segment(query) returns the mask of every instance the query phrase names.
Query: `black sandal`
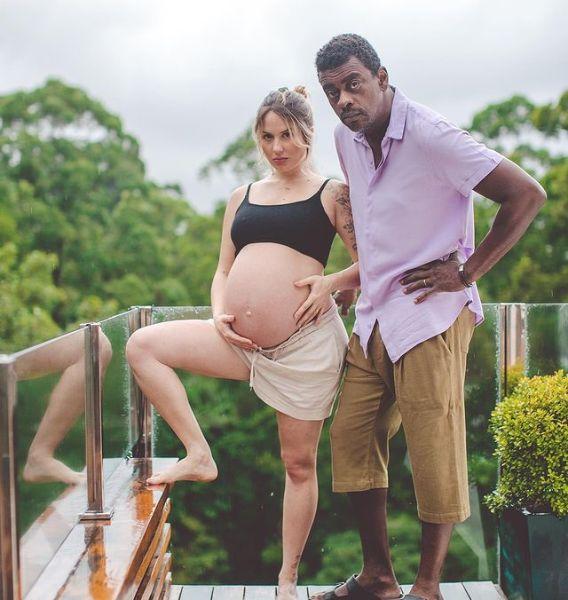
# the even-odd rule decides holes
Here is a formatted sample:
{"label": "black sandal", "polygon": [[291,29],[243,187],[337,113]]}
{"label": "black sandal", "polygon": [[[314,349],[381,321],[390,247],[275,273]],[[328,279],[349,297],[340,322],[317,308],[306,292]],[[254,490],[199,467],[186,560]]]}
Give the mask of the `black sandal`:
{"label": "black sandal", "polygon": [[[316,595],[323,600],[379,600],[375,595],[368,591],[359,584],[356,579],[357,574],[354,574],[345,582],[338,583],[333,589],[323,593],[323,595]],[[338,596],[334,591],[344,584],[347,586],[348,594],[344,596]],[[393,600],[403,600],[405,597],[401,588],[400,590],[400,595],[396,598],[391,599]]]}

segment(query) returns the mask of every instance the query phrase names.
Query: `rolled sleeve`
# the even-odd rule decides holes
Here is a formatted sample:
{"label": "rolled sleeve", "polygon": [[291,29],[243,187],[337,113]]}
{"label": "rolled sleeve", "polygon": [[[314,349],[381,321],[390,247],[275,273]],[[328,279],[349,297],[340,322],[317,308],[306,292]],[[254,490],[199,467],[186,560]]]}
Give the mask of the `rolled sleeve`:
{"label": "rolled sleeve", "polygon": [[472,191],[502,160],[503,156],[477,141],[467,132],[446,121],[439,121],[432,128],[428,146],[428,152],[433,172],[441,180],[451,185],[464,197],[469,197]]}

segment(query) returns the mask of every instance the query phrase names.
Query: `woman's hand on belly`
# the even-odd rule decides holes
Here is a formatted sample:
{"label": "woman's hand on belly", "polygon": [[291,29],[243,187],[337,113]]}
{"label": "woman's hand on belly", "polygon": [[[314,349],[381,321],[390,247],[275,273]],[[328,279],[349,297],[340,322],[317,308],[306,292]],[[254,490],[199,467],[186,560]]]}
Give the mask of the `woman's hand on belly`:
{"label": "woman's hand on belly", "polygon": [[319,317],[330,308],[331,302],[331,285],[329,281],[325,276],[317,275],[313,275],[293,283],[297,287],[310,286],[310,292],[307,298],[293,315],[299,328],[314,319],[317,326],[318,325]]}
{"label": "woman's hand on belly", "polygon": [[253,350],[259,347],[251,340],[238,335],[232,328],[231,324],[235,319],[235,315],[221,314],[213,317],[215,326],[217,330],[227,342],[234,345],[247,350]]}

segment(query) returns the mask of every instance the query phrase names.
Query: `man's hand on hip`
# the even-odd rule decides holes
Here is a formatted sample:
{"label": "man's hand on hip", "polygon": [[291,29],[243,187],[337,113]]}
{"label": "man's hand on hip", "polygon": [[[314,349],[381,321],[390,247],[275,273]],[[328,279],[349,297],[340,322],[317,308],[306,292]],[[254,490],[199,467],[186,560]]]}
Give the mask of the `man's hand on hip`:
{"label": "man's hand on hip", "polygon": [[428,296],[436,292],[451,292],[463,290],[465,286],[459,275],[458,271],[459,263],[456,258],[456,253],[454,253],[446,260],[439,259],[417,267],[406,272],[400,281],[401,285],[406,286],[403,293],[410,294],[421,289],[425,290],[413,300],[417,304],[423,302]]}

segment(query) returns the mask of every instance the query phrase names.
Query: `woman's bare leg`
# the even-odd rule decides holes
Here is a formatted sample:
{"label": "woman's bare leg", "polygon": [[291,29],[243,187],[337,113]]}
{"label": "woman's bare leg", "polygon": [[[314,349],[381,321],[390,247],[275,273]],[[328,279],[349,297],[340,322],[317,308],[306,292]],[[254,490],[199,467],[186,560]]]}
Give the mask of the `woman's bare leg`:
{"label": "woman's bare leg", "polygon": [[323,421],[308,421],[296,419],[278,412],[277,416],[282,458],[286,473],[283,507],[283,528],[282,533],[283,559],[278,582],[278,600],[297,600],[296,589],[299,563],[317,510],[318,491],[316,465],[317,449]]}
{"label": "woman's bare leg", "polygon": [[174,369],[182,369],[195,374],[234,380],[249,380],[249,369],[219,333],[211,322],[200,320],[182,320],[161,323],[139,329],[130,338],[126,347],[126,356],[140,388],[178,437],[186,449],[187,457],[147,480],[148,484],[172,483],[177,480],[210,481],[217,477],[217,469],[210,450],[188,401],[186,392]]}

